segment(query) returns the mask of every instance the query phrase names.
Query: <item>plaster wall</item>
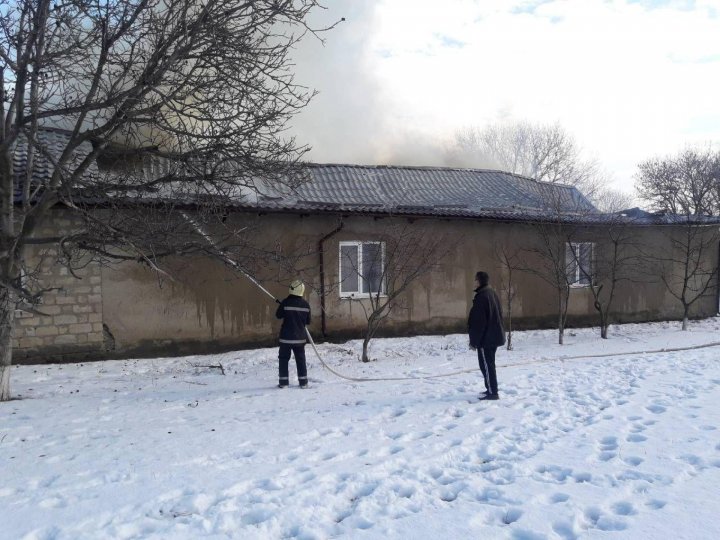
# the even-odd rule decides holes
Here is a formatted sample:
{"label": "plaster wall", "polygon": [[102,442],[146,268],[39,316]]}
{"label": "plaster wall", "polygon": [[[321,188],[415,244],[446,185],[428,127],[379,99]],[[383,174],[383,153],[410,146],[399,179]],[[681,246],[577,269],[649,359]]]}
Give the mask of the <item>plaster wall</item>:
{"label": "plaster wall", "polygon": [[[173,279],[159,279],[153,271],[133,264],[103,269],[103,314],[118,351],[137,352],[161,350],[178,353],[275,343],[279,322],[274,318],[275,304],[245,278],[234,273],[223,264],[206,258],[173,261],[166,266]],[[495,256],[497,244],[523,248],[533,245],[537,234],[532,224],[418,219],[410,223],[428,237],[441,236],[454,244],[453,250],[433,271],[419,278],[400,298],[399,305],[382,327],[382,334],[462,332],[472,300],[475,271],[486,270],[505,303],[507,275]],[[260,216],[234,215],[234,225],[249,224],[253,244],[293,258],[296,272],[268,263],[248,264],[248,268],[276,297],[285,297],[287,283],[298,276],[306,282],[308,299],[313,311],[312,334],[321,339],[320,311],[319,240],[337,228],[341,218],[334,216],[308,216],[273,214]],[[394,227],[409,225],[405,218],[362,217],[343,217],[343,229],[324,241],[326,325],[328,339],[362,336],[369,300],[341,298],[338,291],[339,269],[339,242],[377,240]],[[622,322],[680,318],[680,306],[659,281],[647,282],[642,275],[637,281],[618,284],[612,318]],[[514,276],[513,327],[555,327],[557,319],[557,292],[539,276],[515,271]],[[569,301],[568,326],[595,324],[597,317],[589,289],[572,288]],[[667,249],[667,240],[655,229],[638,229],[639,240],[648,251]],[[692,315],[707,316],[716,314],[716,286],[696,305]],[[525,266],[539,268],[542,261],[525,253]],[[590,230],[583,233],[586,240],[597,240],[597,233]]]}

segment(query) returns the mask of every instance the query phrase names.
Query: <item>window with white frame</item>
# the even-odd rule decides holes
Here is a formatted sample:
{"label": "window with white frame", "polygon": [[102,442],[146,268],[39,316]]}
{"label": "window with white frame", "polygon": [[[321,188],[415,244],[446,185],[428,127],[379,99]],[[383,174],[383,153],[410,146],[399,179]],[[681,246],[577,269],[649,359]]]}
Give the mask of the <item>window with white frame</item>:
{"label": "window with white frame", "polygon": [[593,276],[593,260],[594,244],[589,242],[578,243],[570,242],[566,244],[566,268],[568,279],[568,283],[573,287],[588,287],[592,286]]}
{"label": "window with white frame", "polygon": [[342,241],[339,245],[340,296],[345,297],[384,293],[383,275],[384,271],[385,246],[383,242]]}

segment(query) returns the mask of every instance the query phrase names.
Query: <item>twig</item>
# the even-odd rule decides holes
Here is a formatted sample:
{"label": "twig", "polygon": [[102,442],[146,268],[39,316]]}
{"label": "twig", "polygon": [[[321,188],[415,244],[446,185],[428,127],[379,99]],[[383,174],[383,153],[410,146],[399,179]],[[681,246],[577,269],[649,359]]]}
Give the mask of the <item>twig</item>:
{"label": "twig", "polygon": [[201,365],[191,364],[193,367],[198,368],[219,369],[221,370],[222,375],[226,375],[223,365],[219,362],[218,365]]}

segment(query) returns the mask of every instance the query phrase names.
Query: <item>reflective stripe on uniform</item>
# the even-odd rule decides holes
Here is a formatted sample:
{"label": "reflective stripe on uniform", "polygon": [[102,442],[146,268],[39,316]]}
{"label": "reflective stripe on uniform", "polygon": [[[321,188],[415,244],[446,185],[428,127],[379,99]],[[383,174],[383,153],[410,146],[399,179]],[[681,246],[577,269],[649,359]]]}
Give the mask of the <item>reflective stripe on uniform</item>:
{"label": "reflective stripe on uniform", "polygon": [[308,312],[311,310],[308,308],[300,307],[284,306],[283,309],[289,311],[293,311]]}
{"label": "reflective stripe on uniform", "polygon": [[306,340],[289,340],[280,338],[279,341],[280,343],[289,344],[305,344],[306,342]]}
{"label": "reflective stripe on uniform", "polygon": [[307,380],[308,378],[307,376],[303,377],[301,376],[297,378],[300,380]]}
{"label": "reflective stripe on uniform", "polygon": [[288,381],[289,379],[289,377],[279,377],[279,381]]}

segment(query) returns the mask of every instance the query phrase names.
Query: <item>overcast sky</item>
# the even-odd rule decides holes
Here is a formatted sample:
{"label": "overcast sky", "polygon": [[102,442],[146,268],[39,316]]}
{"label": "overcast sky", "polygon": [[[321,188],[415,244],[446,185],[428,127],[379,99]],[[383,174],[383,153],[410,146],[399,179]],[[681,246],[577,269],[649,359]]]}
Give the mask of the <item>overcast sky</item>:
{"label": "overcast sky", "polygon": [[297,81],[321,92],[294,123],[294,134],[314,148],[308,159],[318,162],[376,164],[443,165],[443,150],[458,129],[510,120],[561,123],[591,157],[599,158],[614,179],[616,187],[631,192],[637,163],[650,157],[675,152],[690,144],[720,142],[720,0],[675,1],[647,0],[525,0],[325,0],[326,10],[316,13],[313,21],[320,25],[343,17],[347,20],[325,36],[325,45],[308,39],[296,53]]}

